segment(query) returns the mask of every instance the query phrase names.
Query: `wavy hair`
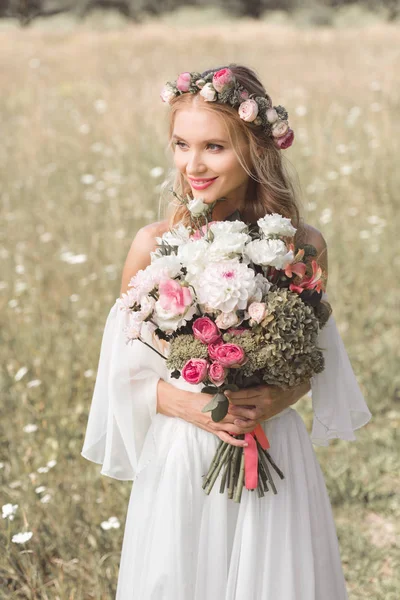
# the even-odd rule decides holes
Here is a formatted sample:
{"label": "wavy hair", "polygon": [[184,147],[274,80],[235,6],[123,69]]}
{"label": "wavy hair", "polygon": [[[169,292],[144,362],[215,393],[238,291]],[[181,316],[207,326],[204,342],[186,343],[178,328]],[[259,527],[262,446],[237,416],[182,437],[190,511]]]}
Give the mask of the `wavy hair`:
{"label": "wavy hair", "polygon": [[[215,102],[205,102],[202,108],[215,112],[224,120],[232,146],[239,162],[249,176],[249,184],[246,196],[246,205],[241,214],[244,221],[253,222],[267,214],[278,213],[291,219],[293,225],[297,228],[296,241],[301,243],[305,237],[304,223],[300,211],[300,187],[297,174],[280,149],[275,146],[273,139],[260,128],[250,122],[246,122],[239,117],[237,109],[227,104]],[[164,203],[164,213],[171,228],[180,223],[188,225],[190,221],[188,209],[173,198],[169,198],[165,203],[165,193],[172,188],[179,196],[192,196],[191,187],[178,169],[172,169],[161,187],[160,210]],[[246,66],[231,63],[227,66],[218,67],[204,71],[200,76],[205,77],[208,73],[225,68],[230,68],[236,79],[249,93],[270,98],[255,72]],[[169,139],[167,150],[173,150],[173,142],[172,137],[175,119],[178,110],[195,105],[199,101],[198,94],[186,93],[173,98],[170,104]],[[246,164],[240,148],[241,135],[248,145],[250,164]]]}

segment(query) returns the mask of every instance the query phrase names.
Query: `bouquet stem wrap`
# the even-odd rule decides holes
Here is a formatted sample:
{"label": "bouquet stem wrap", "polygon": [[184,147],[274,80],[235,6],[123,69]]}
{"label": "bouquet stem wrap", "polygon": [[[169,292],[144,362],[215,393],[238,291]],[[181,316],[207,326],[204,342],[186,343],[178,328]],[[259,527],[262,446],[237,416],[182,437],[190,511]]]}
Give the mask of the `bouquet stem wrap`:
{"label": "bouquet stem wrap", "polygon": [[252,432],[245,434],[245,440],[248,444],[248,446],[244,448],[245,474],[245,487],[248,489],[256,489],[258,484],[259,477],[258,468],[258,451],[256,439],[264,450],[268,449],[270,446],[268,439],[259,423]]}

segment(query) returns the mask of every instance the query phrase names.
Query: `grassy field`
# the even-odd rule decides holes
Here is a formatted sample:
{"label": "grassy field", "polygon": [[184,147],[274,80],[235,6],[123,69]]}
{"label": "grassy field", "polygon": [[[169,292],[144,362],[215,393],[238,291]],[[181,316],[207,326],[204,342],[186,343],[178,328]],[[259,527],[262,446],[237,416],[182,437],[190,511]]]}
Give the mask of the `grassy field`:
{"label": "grassy field", "polygon": [[[158,97],[162,84],[184,70],[201,70],[235,60],[257,69],[274,101],[287,107],[297,141],[286,153],[301,179],[305,220],[322,231],[328,243],[330,268],[328,290],[344,342],[374,418],[351,443],[336,441],[328,448],[317,448],[335,515],[350,600],[396,600],[400,595],[399,558],[400,487],[398,445],[400,418],[399,337],[399,305],[395,285],[400,264],[399,241],[395,217],[399,215],[400,187],[400,30],[382,23],[363,29],[296,29],[277,25],[238,23],[188,28],[156,23],[103,31],[83,26],[72,28],[3,29],[0,35],[0,173],[1,227],[0,250],[1,361],[0,485],[1,503],[19,504],[14,520],[1,519],[0,598],[68,600],[111,599],[115,591],[126,510],[131,484],[99,476],[99,467],[80,457],[106,315],[119,293],[122,266],[134,234],[141,225],[158,219],[159,187],[172,162],[166,152],[167,110]],[[310,429],[312,416],[309,396],[296,405]],[[25,545],[11,542],[13,534],[30,530],[33,536]],[[112,526],[103,525],[111,516],[117,517]]]}

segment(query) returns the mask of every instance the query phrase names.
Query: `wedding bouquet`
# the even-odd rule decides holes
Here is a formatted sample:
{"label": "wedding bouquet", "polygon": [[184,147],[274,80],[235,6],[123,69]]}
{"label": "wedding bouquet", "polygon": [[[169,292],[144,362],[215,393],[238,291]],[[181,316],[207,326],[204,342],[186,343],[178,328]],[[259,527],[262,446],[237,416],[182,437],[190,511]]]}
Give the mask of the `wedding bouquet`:
{"label": "wedding bouquet", "polygon": [[[204,409],[218,423],[228,413],[229,401],[224,392],[264,384],[275,385],[284,389],[298,385],[324,369],[323,354],[316,344],[319,328],[324,326],[331,312],[331,306],[321,299],[324,282],[323,271],[315,260],[316,250],[311,244],[295,248],[294,239],[295,229],[289,219],[275,213],[266,215],[257,221],[257,225],[248,225],[239,219],[232,220],[238,210],[229,221],[209,221],[215,203],[206,206],[201,199],[178,198],[189,207],[191,222],[188,227],[181,224],[157,239],[157,250],[151,254],[151,264],[132,278],[127,292],[118,300],[121,309],[129,311],[130,324],[126,331],[127,341],[139,339],[163,357],[174,378],[181,377],[191,384],[203,384],[202,392],[213,396]],[[239,503],[243,487],[252,490],[256,489],[260,497],[270,488],[277,494],[269,466],[283,479],[283,474],[268,454],[269,442],[260,424],[251,433],[237,436],[248,441],[248,447],[243,448],[221,441],[203,482],[206,494],[210,492],[219,474],[223,470],[220,493],[228,486],[228,497]],[[143,327],[147,328],[159,339],[168,342],[168,357],[164,356],[141,338]]]}

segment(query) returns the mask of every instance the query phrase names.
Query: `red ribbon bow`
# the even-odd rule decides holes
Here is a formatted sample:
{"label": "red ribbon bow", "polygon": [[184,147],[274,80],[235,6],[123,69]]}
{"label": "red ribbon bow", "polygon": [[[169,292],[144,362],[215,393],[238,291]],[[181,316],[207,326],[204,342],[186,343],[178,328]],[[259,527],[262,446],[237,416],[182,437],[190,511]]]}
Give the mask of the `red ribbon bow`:
{"label": "red ribbon bow", "polygon": [[263,429],[259,423],[252,432],[245,434],[245,440],[248,444],[248,446],[244,447],[245,463],[245,487],[248,489],[255,489],[258,484],[258,452],[256,438],[264,450],[268,449],[270,446],[268,439]]}

